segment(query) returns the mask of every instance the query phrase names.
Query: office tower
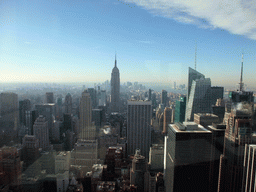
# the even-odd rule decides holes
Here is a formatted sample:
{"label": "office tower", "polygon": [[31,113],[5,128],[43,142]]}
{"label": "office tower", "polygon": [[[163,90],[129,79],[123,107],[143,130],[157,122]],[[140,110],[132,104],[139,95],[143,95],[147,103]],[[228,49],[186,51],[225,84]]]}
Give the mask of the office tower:
{"label": "office tower", "polygon": [[162,90],[161,99],[161,103],[165,108],[167,105],[167,91],[166,90]]}
{"label": "office tower", "polygon": [[29,135],[33,135],[33,127],[34,123],[38,116],[38,114],[36,110],[27,110],[29,111],[25,111],[26,125],[28,127],[28,131]]}
{"label": "office tower", "polygon": [[24,136],[22,141],[23,151],[23,155],[24,167],[28,167],[29,166],[37,160],[39,156],[39,140],[33,135],[28,135]]}
{"label": "office tower", "polygon": [[115,65],[113,69],[112,68],[111,79],[111,112],[119,112],[119,106],[120,102],[119,104],[120,96],[120,78],[119,69],[117,67],[117,62],[115,57]]}
{"label": "office tower", "polygon": [[19,121],[19,117],[18,102],[18,95],[14,93],[4,92],[6,93],[1,93],[0,98],[1,122],[1,127],[6,129],[7,130],[11,131],[12,130],[17,130],[18,125]]}
{"label": "office tower", "polygon": [[92,108],[96,108],[97,106],[96,98],[97,100],[96,94],[96,90],[93,88],[88,88],[87,90],[90,95],[92,106]]}
{"label": "office tower", "polygon": [[26,111],[27,111],[31,109],[31,105],[30,100],[26,99],[22,101],[19,101],[19,115],[20,125],[24,125],[27,126],[26,121]]}
{"label": "office tower", "polygon": [[95,127],[93,127],[91,121],[92,123],[92,110],[90,94],[89,94],[88,90],[86,90],[82,93],[82,97],[80,101],[80,108],[79,106],[80,114],[80,138],[83,139],[94,139],[95,135]]}
{"label": "office tower", "polygon": [[65,98],[65,113],[67,113],[71,114],[72,112],[72,97],[70,93],[68,93]]}
{"label": "office tower", "polygon": [[231,100],[231,111],[228,115],[228,119],[227,121],[224,142],[224,149],[220,159],[218,187],[218,192],[228,192],[230,191],[235,192],[242,191],[243,171],[243,166],[245,146],[247,144],[252,144],[256,142],[252,140],[253,136],[252,132],[253,104],[254,99],[253,96],[253,92],[247,92],[243,90],[242,74],[243,68],[243,60],[242,62],[241,73],[240,86],[240,90],[236,91],[230,92],[229,97]]}
{"label": "office tower", "polygon": [[219,120],[219,117],[216,115],[209,113],[195,113],[194,116],[194,122],[203,126],[207,128],[209,125],[221,123]]}
{"label": "office tower", "polygon": [[185,121],[186,104],[186,97],[180,97],[180,99],[178,100],[176,100],[175,111],[175,116],[174,121],[177,122],[181,122],[181,123]]}
{"label": "office tower", "polygon": [[69,171],[70,162],[71,158],[71,154],[70,151],[66,151],[66,152],[61,151],[56,154],[55,161],[55,174],[62,173],[66,172],[64,171]]}
{"label": "office tower", "polygon": [[217,100],[216,104],[212,106],[212,113],[218,116],[221,123],[222,122],[223,122],[224,117],[225,113],[225,104],[223,100],[224,99],[217,99]]}
{"label": "office tower", "polygon": [[106,94],[106,90],[101,90],[100,98],[99,105],[100,106],[106,106],[106,98],[107,98]]}
{"label": "office tower", "polygon": [[[9,184],[13,186],[19,186],[20,184],[20,177],[22,169],[22,163],[20,160],[20,156],[18,151],[16,147],[9,147],[5,146],[1,148],[0,149],[0,153],[2,156],[0,159],[1,159],[2,167],[3,172],[7,175],[5,175],[5,181],[8,182],[4,184]],[[0,183],[2,182],[1,180]]]}
{"label": "office tower", "polygon": [[206,78],[201,74],[194,70],[190,68],[189,69],[189,83],[188,96],[188,100],[186,106],[186,110],[185,121],[193,121],[194,117],[194,113],[211,113],[211,107],[216,103],[217,99],[221,98],[222,100],[223,96],[223,87],[211,87],[211,82],[210,78]]}
{"label": "office tower", "polygon": [[48,123],[48,127],[50,140],[52,140],[53,135],[52,137],[53,121],[55,116],[56,106],[54,103],[47,103],[45,104],[35,105],[35,109],[36,109],[38,115],[40,115],[44,116],[46,120]]}
{"label": "office tower", "polygon": [[53,92],[46,92],[46,103],[55,103],[54,100]]}
{"label": "office tower", "polygon": [[173,109],[169,108],[170,107],[165,107],[164,111],[163,120],[163,133],[166,134],[168,125],[169,124],[173,123],[172,119],[173,113]]}
{"label": "office tower", "polygon": [[245,146],[244,161],[243,178],[243,182],[242,191],[247,192],[251,192],[256,191],[255,173],[256,172],[255,168],[256,168],[255,164],[256,162],[256,145],[254,144],[246,144]]}
{"label": "office tower", "polygon": [[135,185],[137,187],[137,191],[144,191],[145,186],[146,188],[145,174],[147,171],[147,162],[145,157],[140,154],[140,149],[136,149],[135,153],[134,158],[132,161],[132,167],[130,171],[130,181],[131,185]]}
{"label": "office tower", "polygon": [[36,138],[38,139],[39,143],[39,148],[43,148],[41,149],[46,150],[49,146],[49,135],[48,124],[46,120],[46,118],[41,115],[39,115],[39,116],[36,120],[33,127],[33,131]]}
{"label": "office tower", "polygon": [[183,122],[183,124],[179,123],[171,124],[169,125],[168,130],[167,137],[165,145],[167,149],[165,150],[166,156],[165,154],[166,159],[165,182],[166,192],[187,191],[209,191],[209,173],[211,157],[211,148],[212,132],[204,128],[204,127],[193,122]]}
{"label": "office tower", "polygon": [[141,154],[147,158],[148,160],[149,151],[151,143],[151,128],[150,123],[152,116],[152,102],[150,101],[141,101],[132,100],[128,101],[127,122],[127,149],[128,155],[132,155],[137,148],[141,149]]}
{"label": "office tower", "polygon": [[150,100],[152,100],[152,91],[153,90],[149,89],[148,98]]}
{"label": "office tower", "polygon": [[216,192],[218,188],[218,182],[219,170],[220,156],[223,152],[224,142],[224,138],[226,126],[225,124],[218,124],[212,123],[214,124],[210,125],[207,127],[206,128],[212,132],[212,150],[211,155],[210,174],[210,179],[209,192]]}
{"label": "office tower", "polygon": [[79,139],[75,145],[73,150],[71,152],[71,166],[81,166],[82,171],[85,173],[86,173],[92,170],[92,166],[97,163],[98,148],[98,144],[97,140],[87,140]]}
{"label": "office tower", "polygon": [[92,112],[92,121],[94,122],[95,126],[99,128],[100,126],[101,128],[101,124],[103,121],[103,110],[101,109],[93,109]]}
{"label": "office tower", "polygon": [[149,162],[151,171],[158,172],[163,172],[164,164],[164,146],[161,144],[152,144],[152,147],[150,147],[149,158]]}

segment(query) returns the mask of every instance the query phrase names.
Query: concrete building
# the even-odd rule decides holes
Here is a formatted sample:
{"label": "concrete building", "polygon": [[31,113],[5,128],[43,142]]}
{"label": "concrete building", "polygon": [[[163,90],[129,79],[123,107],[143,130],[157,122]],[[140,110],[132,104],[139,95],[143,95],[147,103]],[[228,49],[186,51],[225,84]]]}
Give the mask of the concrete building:
{"label": "concrete building", "polygon": [[54,97],[53,92],[46,92],[46,103],[56,103],[54,101]]}
{"label": "concrete building", "polygon": [[26,121],[26,111],[29,111],[31,109],[31,105],[30,100],[26,99],[25,100],[19,101],[19,121],[20,125],[22,125],[27,126]]}
{"label": "concrete building", "polygon": [[120,76],[119,69],[117,67],[117,61],[115,57],[115,65],[113,69],[112,68],[111,79],[111,112],[119,112],[120,98]]}
{"label": "concrete building", "polygon": [[106,106],[107,102],[107,99],[106,90],[101,90],[100,95],[99,106]]}
{"label": "concrete building", "polygon": [[219,118],[218,116],[210,113],[195,113],[194,116],[194,122],[201,125],[205,127],[207,127],[213,123],[217,124],[220,123]]}
{"label": "concrete building", "polygon": [[44,116],[46,120],[48,123],[48,128],[50,140],[52,140],[53,136],[52,135],[53,123],[55,115],[56,109],[56,107],[54,103],[47,103],[45,104],[35,105],[35,109],[37,110],[37,114],[40,115]]}
{"label": "concrete building", "polygon": [[71,156],[71,155],[70,151],[61,151],[56,154],[55,161],[55,174],[62,173],[66,171],[69,171]]}
{"label": "concrete building", "polygon": [[82,93],[82,97],[80,101],[80,105],[79,109],[80,113],[80,121],[79,123],[80,127],[80,131],[79,138],[81,139],[85,139],[89,140],[91,139],[95,139],[95,134],[96,130],[95,127],[92,126],[92,106],[91,101],[90,94],[87,89]]}
{"label": "concrete building", "polygon": [[138,147],[141,151],[141,154],[147,158],[145,159],[148,159],[149,151],[151,143],[151,128],[150,124],[152,116],[152,102],[150,101],[141,101],[132,100],[128,101],[127,122],[127,149],[128,155],[132,155]]}
{"label": "concrete building", "polygon": [[5,92],[0,94],[0,114],[1,118],[0,119],[0,127],[3,128],[11,130],[17,130],[17,129],[19,122],[19,116],[18,99],[18,95],[14,93],[9,92]]}
{"label": "concrete building", "polygon": [[80,166],[84,173],[88,172],[92,170],[92,166],[97,163],[98,149],[98,144],[97,140],[83,140],[79,139],[77,143],[75,144],[74,148],[71,152],[71,165]]}
{"label": "concrete building", "polygon": [[164,145],[158,144],[153,144],[151,148],[150,146],[149,158],[150,170],[152,171],[159,172],[163,172],[164,166]]}
{"label": "concrete building", "polygon": [[26,135],[23,139],[22,143],[23,149],[22,148],[23,153],[22,158],[24,162],[24,167],[28,167],[29,166],[38,159],[39,155],[39,140],[33,135]]}
{"label": "concrete building", "polygon": [[46,150],[49,148],[49,139],[48,122],[47,123],[46,118],[41,115],[36,119],[36,120],[33,127],[33,131],[36,138],[38,139],[39,143],[39,148],[43,148],[41,149]]}
{"label": "concrete building", "polygon": [[168,124],[174,123],[173,122],[173,116],[174,110],[169,107],[165,107],[163,115],[163,133],[165,134],[167,131]]}
{"label": "concrete building", "polygon": [[166,192],[181,191],[209,191],[209,173],[211,158],[211,152],[212,144],[211,146],[212,135],[211,131],[204,128],[204,127],[193,122],[185,122],[182,124],[180,123],[170,124],[168,130],[167,137],[165,145],[166,146],[165,153],[166,160],[165,161],[166,166],[165,173],[165,182]]}

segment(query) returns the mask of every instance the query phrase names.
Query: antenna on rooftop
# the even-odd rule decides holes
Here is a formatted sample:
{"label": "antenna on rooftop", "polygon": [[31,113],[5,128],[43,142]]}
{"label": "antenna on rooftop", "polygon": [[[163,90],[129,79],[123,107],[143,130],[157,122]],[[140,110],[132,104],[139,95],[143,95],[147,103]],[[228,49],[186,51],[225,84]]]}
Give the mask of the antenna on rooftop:
{"label": "antenna on rooftop", "polygon": [[196,67],[197,57],[197,42],[196,40],[195,51],[195,69],[196,71]]}
{"label": "antenna on rooftop", "polygon": [[242,55],[241,68],[241,72],[240,81],[239,85],[240,83],[240,91],[243,91],[243,81],[242,83],[243,79],[243,53]]}

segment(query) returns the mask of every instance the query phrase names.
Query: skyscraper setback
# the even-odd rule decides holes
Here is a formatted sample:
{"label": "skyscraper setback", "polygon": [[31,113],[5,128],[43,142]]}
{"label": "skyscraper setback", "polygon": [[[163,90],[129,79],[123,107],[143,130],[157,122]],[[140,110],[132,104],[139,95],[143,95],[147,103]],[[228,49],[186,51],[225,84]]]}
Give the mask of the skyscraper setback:
{"label": "skyscraper setback", "polygon": [[119,112],[119,108],[120,102],[119,104],[120,96],[120,78],[119,69],[117,67],[117,62],[115,57],[115,65],[113,69],[112,68],[111,79],[111,112]]}

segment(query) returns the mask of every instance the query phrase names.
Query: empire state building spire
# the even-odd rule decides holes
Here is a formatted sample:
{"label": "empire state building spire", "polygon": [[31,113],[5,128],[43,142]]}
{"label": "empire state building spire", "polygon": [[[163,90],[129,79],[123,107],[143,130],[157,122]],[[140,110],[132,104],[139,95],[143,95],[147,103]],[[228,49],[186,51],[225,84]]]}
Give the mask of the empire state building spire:
{"label": "empire state building spire", "polygon": [[111,112],[119,112],[119,106],[120,90],[120,78],[119,70],[117,67],[116,53],[115,55],[115,65],[113,69],[112,68],[111,79]]}

